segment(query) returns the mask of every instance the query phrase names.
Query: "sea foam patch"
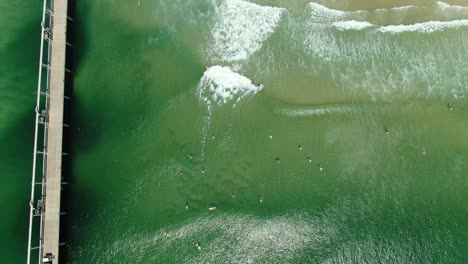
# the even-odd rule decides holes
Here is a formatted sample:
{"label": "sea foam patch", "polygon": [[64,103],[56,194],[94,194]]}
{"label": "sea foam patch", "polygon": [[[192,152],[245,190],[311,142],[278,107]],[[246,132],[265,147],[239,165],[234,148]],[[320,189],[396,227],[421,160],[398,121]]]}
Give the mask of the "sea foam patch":
{"label": "sea foam patch", "polygon": [[361,21],[372,15],[382,16],[394,13],[400,16],[405,12],[418,7],[413,5],[406,6],[396,7],[385,9],[377,9],[373,11],[363,10],[345,11],[333,9],[322,5],[317,3],[311,2],[308,6],[311,17],[314,22],[331,22],[338,21],[357,20]]}
{"label": "sea foam patch", "polygon": [[456,29],[462,27],[468,26],[468,19],[464,20],[442,21],[431,21],[422,23],[418,23],[406,25],[399,25],[377,26],[366,21],[354,21],[356,20],[333,22],[332,26],[341,31],[350,30],[361,30],[374,27],[376,32],[387,33],[391,33],[396,34],[404,32],[433,33],[431,32],[442,31],[448,29]]}
{"label": "sea foam patch", "polygon": [[325,6],[321,5],[317,3],[312,2],[308,4],[312,17],[317,20],[323,21],[327,21],[338,20],[350,15],[351,12],[342,11],[329,8]]}
{"label": "sea foam patch", "polygon": [[437,1],[436,3],[438,8],[444,11],[468,11],[468,6],[451,5],[447,3],[441,1]]}
{"label": "sea foam patch", "polygon": [[244,1],[240,0],[225,0],[218,9],[214,26],[211,31],[213,40],[208,52],[211,55],[217,60],[228,62],[234,62],[248,59],[248,57],[261,48],[262,44],[274,31],[280,20],[285,9],[276,7],[262,6]]}
{"label": "sea foam patch", "polygon": [[393,25],[381,27],[377,30],[384,33],[390,32],[395,34],[405,32],[411,32],[430,33],[444,30],[449,29],[453,29],[461,27],[468,26],[468,19],[463,20],[443,21],[431,21],[422,23],[418,23],[409,25]]}
{"label": "sea foam patch", "polygon": [[374,25],[368,22],[364,21],[359,21],[352,20],[348,21],[345,21],[333,22],[332,25],[337,28],[337,29],[342,31],[347,30],[361,30],[374,26]]}
{"label": "sea foam patch", "polygon": [[[387,100],[417,96],[428,97],[445,97],[464,98],[467,91],[468,77],[466,77],[466,56],[462,56],[453,50],[466,50],[468,43],[465,37],[468,32],[468,19],[459,19],[445,20],[455,17],[463,17],[461,12],[465,7],[435,4],[422,7],[406,7],[369,11],[364,12],[375,12],[368,16],[362,11],[343,11],[327,9],[315,4],[310,4],[312,17],[305,23],[306,33],[303,37],[303,44],[308,53],[318,63],[314,63],[314,69],[325,74],[329,72],[331,81],[333,87],[341,87],[351,93],[357,93],[364,90],[370,94],[372,100],[380,99]],[[405,17],[401,10],[409,10],[431,14],[425,22],[407,24],[399,22],[398,17]],[[418,34],[431,34],[446,30],[457,30],[456,34],[452,34],[450,40],[439,34],[432,34],[430,44],[426,38],[418,37]],[[385,19],[396,24],[388,25],[370,22],[382,12],[388,12]],[[360,30],[355,35],[341,34],[340,31]],[[320,110],[300,112],[300,114],[322,114]],[[408,36],[398,36],[403,32],[410,32]],[[313,18],[321,9],[326,15],[320,14]],[[324,17],[333,18],[333,20],[325,20]],[[447,12],[438,12],[444,9]]]}
{"label": "sea foam patch", "polygon": [[256,85],[248,78],[242,75],[232,71],[229,67],[217,66],[212,66],[207,69],[202,77],[198,86],[198,95],[200,99],[209,106],[214,105],[212,104],[221,105],[234,100],[236,102],[243,97],[251,94],[255,94],[263,88],[263,85]]}
{"label": "sea foam patch", "polygon": [[[429,33],[468,26],[468,13],[466,14],[467,19],[460,19],[448,20],[454,17],[464,17],[461,11],[468,11],[468,7],[450,5],[442,2],[437,2],[432,5],[422,6],[416,6],[412,5],[382,9],[378,9],[371,11],[364,10],[346,11],[336,10],[313,2],[308,4],[310,15],[310,20],[305,24],[307,28],[303,43],[308,50],[315,56],[320,57],[325,60],[332,60],[337,58],[341,58],[345,55],[349,58],[350,53],[346,50],[353,49],[352,55],[357,55],[354,51],[357,43],[349,43],[349,45],[339,39],[340,37],[336,35],[334,31],[348,31],[353,30],[358,31],[365,31],[365,34],[382,33],[397,34],[405,32]],[[418,12],[425,9],[431,14],[432,21],[428,21],[411,24],[404,24],[406,12],[414,11]],[[385,17],[385,21],[390,19],[396,24],[390,25],[381,24],[380,17]],[[365,55],[366,52],[360,52],[359,55]]]}
{"label": "sea foam patch", "polygon": [[337,10],[312,2],[308,4],[309,11],[311,16],[311,21],[317,23],[331,23],[339,21],[367,21],[379,25],[386,25],[388,20],[393,21],[394,24],[406,24],[409,18],[413,19],[415,14],[427,14],[427,16],[421,16],[422,21],[416,21],[423,24],[427,18],[436,21],[450,21],[455,20],[468,19],[468,6],[463,6],[451,5],[440,1],[433,4],[417,6],[415,5],[411,5],[388,8],[384,8],[372,10],[359,10],[347,11]]}

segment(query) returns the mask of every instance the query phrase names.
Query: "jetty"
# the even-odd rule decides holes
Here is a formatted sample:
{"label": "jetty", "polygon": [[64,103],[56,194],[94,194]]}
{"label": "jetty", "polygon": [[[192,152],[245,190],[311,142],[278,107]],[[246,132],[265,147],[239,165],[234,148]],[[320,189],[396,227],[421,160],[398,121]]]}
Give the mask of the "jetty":
{"label": "jetty", "polygon": [[[38,256],[37,263],[59,263],[60,229],[62,177],[63,142],[65,85],[66,63],[66,47],[70,45],[67,41],[68,0],[44,0],[41,26],[42,30],[41,37],[38,84],[37,89],[37,95],[33,161],[31,189],[31,198],[29,202],[30,210],[27,264],[34,262],[31,256]],[[33,246],[33,240],[38,242]],[[36,188],[40,189],[36,193]],[[36,217],[40,221],[35,221]],[[43,131],[39,128],[43,127]]]}

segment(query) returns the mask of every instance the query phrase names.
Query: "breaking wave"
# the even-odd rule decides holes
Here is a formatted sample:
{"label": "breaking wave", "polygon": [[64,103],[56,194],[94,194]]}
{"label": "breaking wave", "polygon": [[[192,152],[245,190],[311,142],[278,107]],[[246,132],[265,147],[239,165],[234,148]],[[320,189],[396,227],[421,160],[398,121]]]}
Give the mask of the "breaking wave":
{"label": "breaking wave", "polygon": [[207,106],[207,113],[204,118],[204,124],[202,130],[202,160],[205,156],[205,151],[208,132],[211,125],[211,118],[214,106],[221,106],[228,103],[233,103],[234,108],[240,100],[245,97],[259,92],[264,86],[260,84],[255,84],[248,78],[231,70],[229,67],[217,66],[213,66],[206,69],[197,87],[197,92],[199,100]]}
{"label": "breaking wave", "polygon": [[[304,24],[307,28],[303,42],[306,49],[314,62],[314,70],[323,74],[329,74],[334,87],[340,87],[353,91],[364,90],[371,94],[372,99],[391,99],[396,93],[403,97],[414,96],[441,97],[448,96],[459,98],[464,98],[468,84],[468,78],[465,73],[468,69],[466,57],[454,50],[468,50],[467,33],[464,29],[468,27],[468,19],[463,19],[447,21],[428,21],[414,24],[386,25],[373,24],[365,19],[373,12],[404,12],[416,8],[428,8],[411,6],[405,7],[371,11],[340,11],[327,8],[315,3],[310,3],[310,20]],[[439,3],[432,6],[434,17],[444,18],[453,17],[454,12],[458,15],[468,11],[468,7],[451,6]],[[406,32],[421,35],[403,36],[399,34]],[[443,34],[448,31],[457,30],[458,34]],[[357,33],[350,34],[352,30]],[[442,34],[431,34],[437,32]]]}
{"label": "breaking wave", "polygon": [[378,31],[386,33],[386,32],[395,33],[408,32],[431,33],[437,31],[441,31],[447,29],[454,29],[465,26],[468,26],[468,19],[466,20],[442,21],[431,21],[422,23],[418,23],[410,25],[395,25],[385,26],[378,29]]}
{"label": "breaking wave", "polygon": [[232,71],[229,67],[218,66],[214,66],[206,69],[206,70],[201,79],[197,89],[199,98],[200,100],[209,106],[216,105],[220,106],[231,101],[237,102],[242,98],[248,95],[256,93],[262,89],[262,85],[253,84],[251,80],[242,75]]}
{"label": "breaking wave", "polygon": [[374,25],[368,22],[364,21],[358,21],[352,20],[350,21],[345,21],[333,22],[332,25],[338,29],[341,30],[360,30],[368,28],[374,26]]}
{"label": "breaking wave", "polygon": [[430,33],[449,29],[456,29],[461,27],[468,26],[468,19],[464,20],[444,21],[432,21],[426,22],[407,25],[398,25],[378,26],[370,23],[366,21],[356,21],[354,20],[333,22],[331,25],[341,31],[346,30],[361,30],[369,28],[374,28],[375,32],[388,33],[393,33],[395,34],[405,32]]}
{"label": "breaking wave", "polygon": [[[443,2],[433,2],[432,4],[421,6],[412,5],[389,8],[383,9],[346,11],[337,10],[312,2],[307,5],[313,22],[326,23],[326,22],[330,23],[340,21],[350,21],[354,20],[359,21],[367,21],[375,24],[386,25],[390,20],[394,24],[410,24],[405,22],[409,19],[413,20],[418,13],[422,19],[429,18],[436,21],[443,21],[458,20],[468,18],[468,7],[451,5]],[[417,21],[420,23],[428,21]]]}
{"label": "breaking wave", "polygon": [[343,11],[334,9],[321,5],[317,3],[311,2],[308,6],[309,10],[311,14],[311,18],[313,22],[321,22],[319,23],[327,22],[331,23],[331,22],[351,20],[360,20],[358,21],[368,20],[371,18],[378,19],[383,16],[393,16],[394,19],[398,19],[400,17],[405,13],[421,7],[412,5],[408,6],[397,7],[386,9],[378,9],[371,11],[363,10],[347,11]]}
{"label": "breaking wave", "polygon": [[225,0],[218,8],[215,20],[216,22],[211,30],[212,42],[208,50],[208,54],[212,57],[215,62],[235,62],[248,59],[251,55],[262,47],[262,43],[274,32],[275,28],[278,24],[285,9],[274,7],[262,6],[244,1],[240,0]]}

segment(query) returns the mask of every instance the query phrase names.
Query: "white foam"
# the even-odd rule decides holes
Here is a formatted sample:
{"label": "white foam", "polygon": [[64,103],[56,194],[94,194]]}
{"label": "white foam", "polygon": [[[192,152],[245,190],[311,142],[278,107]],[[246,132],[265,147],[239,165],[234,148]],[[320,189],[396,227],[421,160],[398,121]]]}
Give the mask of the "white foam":
{"label": "white foam", "polygon": [[234,101],[233,107],[235,107],[239,101],[239,100],[248,95],[255,94],[263,88],[263,85],[256,85],[248,78],[231,70],[229,67],[217,66],[213,66],[206,69],[198,85],[197,90],[198,96],[201,101],[207,105],[207,113],[204,119],[204,124],[202,130],[202,146],[201,155],[203,160],[205,157],[205,151],[208,132],[211,125],[211,117],[213,109],[213,106],[221,106],[226,103]]}
{"label": "white foam", "polygon": [[372,14],[374,13],[377,15],[382,15],[388,12],[396,12],[401,13],[417,7],[417,6],[412,5],[396,7],[385,9],[377,9],[373,11],[363,10],[345,11],[333,9],[322,5],[317,3],[312,2],[308,4],[313,21],[328,22],[348,20],[364,20]]}
{"label": "white foam", "polygon": [[408,6],[403,6],[388,8],[381,8],[374,10],[377,12],[385,12],[391,10],[396,11],[400,10],[398,11],[404,11],[414,8],[418,8],[418,6],[412,5],[406,5]]}
{"label": "white foam", "polygon": [[436,16],[437,14],[440,18],[439,20],[447,21],[459,19],[467,19],[468,17],[468,6],[450,5],[444,2],[443,2],[438,1],[436,5],[437,9]]}
{"label": "white foam", "polygon": [[262,44],[274,31],[280,20],[285,9],[276,7],[262,6],[244,1],[240,0],[225,0],[221,5],[218,10],[215,24],[211,31],[213,39],[208,52],[210,55],[214,56],[215,60],[220,60],[226,62],[232,62],[249,59],[247,58],[261,48]]}
{"label": "white foam", "polygon": [[442,9],[450,8],[452,6],[444,2],[438,1],[436,2],[438,7]]}
{"label": "white foam", "polygon": [[457,10],[463,9],[468,10],[468,6],[452,5],[446,3],[441,1],[437,1],[437,4],[438,8],[443,9],[459,9]]}
{"label": "white foam", "polygon": [[[348,21],[352,20],[361,21],[368,21],[377,24],[386,24],[390,19],[395,24],[405,24],[405,20],[413,16],[411,12],[419,12],[421,11],[430,14],[429,20],[438,21],[448,21],[468,19],[468,6],[450,5],[444,2],[439,1],[432,4],[416,6],[417,5],[410,5],[388,8],[383,8],[372,10],[363,10],[345,11],[333,9],[313,2],[308,4],[311,16],[311,21],[317,23],[331,23],[339,21]],[[422,23],[428,22],[423,20],[419,22]]]}
{"label": "white foam", "polygon": [[[353,30],[358,28],[355,21],[351,20],[326,23],[308,23],[308,32],[304,35],[303,43],[308,52],[313,58],[313,66],[305,65],[305,68],[314,68],[317,72],[330,73],[330,86],[338,87],[357,95],[364,90],[371,96],[372,100],[391,100],[395,98],[408,98],[414,96],[464,98],[468,81],[466,74],[466,58],[453,50],[459,51],[466,49],[468,43],[463,37],[468,30],[468,20],[432,21],[408,25],[379,26],[375,24],[372,28],[367,28],[354,37],[348,35],[336,34],[336,30]],[[300,109],[286,114],[292,116],[329,114],[325,110],[319,109],[304,110]],[[433,38],[429,44],[425,38],[397,36],[398,32],[415,32],[409,34],[434,34]],[[445,30],[452,30],[458,28],[460,32],[454,32],[449,39],[435,33]]]}
{"label": "white foam", "polygon": [[319,116],[331,114],[340,114],[351,113],[352,111],[349,107],[337,106],[326,106],[324,107],[320,107],[298,108],[282,108],[277,111],[281,114],[291,117],[317,116]]}
{"label": "white foam", "polygon": [[381,27],[377,30],[384,33],[390,32],[395,34],[403,32],[411,32],[430,33],[447,29],[452,29],[461,27],[468,26],[468,20],[455,20],[451,21],[431,21],[422,23],[418,23],[409,25],[392,25]]}
{"label": "white foam", "polygon": [[324,20],[326,21],[331,20],[337,20],[345,16],[351,12],[349,12],[332,9],[314,2],[310,2],[308,5],[310,9],[312,17],[315,19]]}
{"label": "white foam", "polygon": [[347,30],[361,30],[374,26],[374,25],[370,23],[365,21],[363,22],[361,21],[351,20],[349,21],[345,21],[333,22],[332,25],[337,28],[337,29],[342,31]]}
{"label": "white foam", "polygon": [[348,30],[361,30],[372,27],[376,27],[376,31],[384,33],[393,33],[395,34],[403,32],[411,32],[430,33],[443,30],[450,29],[454,29],[465,26],[468,26],[468,19],[461,19],[463,20],[443,21],[430,21],[421,23],[417,23],[408,25],[395,25],[381,26],[379,27],[366,21],[358,21],[354,20],[333,22],[332,26],[341,31]]}
{"label": "white foam", "polygon": [[237,101],[241,98],[247,95],[256,93],[261,90],[263,86],[253,84],[251,80],[244,76],[234,72],[228,67],[218,66],[214,66],[207,69],[202,77],[198,86],[198,92],[199,98],[209,106],[213,104],[221,105],[226,103],[235,99]]}

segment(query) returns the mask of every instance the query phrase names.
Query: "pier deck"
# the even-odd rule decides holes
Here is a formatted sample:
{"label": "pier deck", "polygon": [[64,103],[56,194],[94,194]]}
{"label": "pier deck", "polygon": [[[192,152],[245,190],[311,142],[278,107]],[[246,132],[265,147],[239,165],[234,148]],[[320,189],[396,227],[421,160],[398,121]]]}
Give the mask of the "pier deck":
{"label": "pier deck", "polygon": [[48,128],[47,143],[46,170],[45,201],[44,205],[43,254],[51,253],[54,257],[53,264],[58,263],[59,249],[60,211],[62,167],[62,161],[63,121],[64,99],[65,67],[67,23],[67,16],[68,0],[53,0],[53,7],[52,47],[51,52],[49,98]]}

